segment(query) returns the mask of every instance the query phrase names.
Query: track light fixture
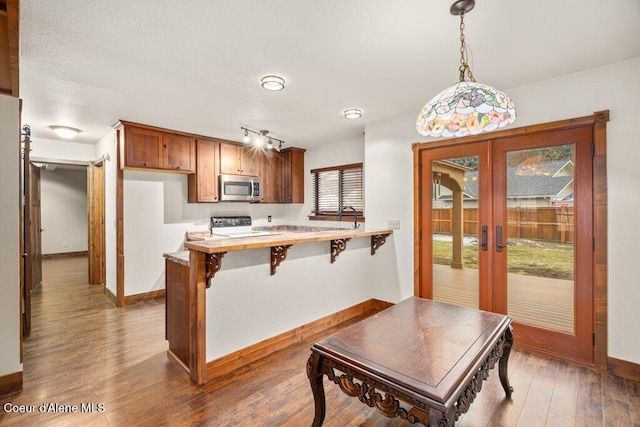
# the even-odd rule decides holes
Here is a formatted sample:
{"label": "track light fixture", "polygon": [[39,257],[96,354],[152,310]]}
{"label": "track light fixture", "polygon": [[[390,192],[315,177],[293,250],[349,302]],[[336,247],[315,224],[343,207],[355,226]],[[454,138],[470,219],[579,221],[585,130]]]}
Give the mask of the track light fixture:
{"label": "track light fixture", "polygon": [[256,135],[253,138],[253,142],[256,146],[265,147],[269,150],[274,150],[280,152],[285,141],[269,136],[268,137],[269,131],[265,130],[256,131],[249,129],[245,127],[241,127],[241,130],[244,130],[243,142],[250,143],[252,139],[251,134]]}

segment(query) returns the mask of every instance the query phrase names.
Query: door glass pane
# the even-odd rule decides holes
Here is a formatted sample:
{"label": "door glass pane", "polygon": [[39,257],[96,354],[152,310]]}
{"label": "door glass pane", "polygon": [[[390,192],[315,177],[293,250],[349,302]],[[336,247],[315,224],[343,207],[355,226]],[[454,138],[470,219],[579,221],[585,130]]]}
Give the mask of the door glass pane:
{"label": "door glass pane", "polygon": [[479,308],[478,231],[478,206],[479,194],[478,156],[471,156],[432,161],[432,237],[433,259],[433,300],[475,308]]}
{"label": "door glass pane", "polygon": [[507,232],[502,241],[507,241],[507,314],[517,322],[569,333],[574,333],[574,147],[570,144],[558,146],[507,152]]}

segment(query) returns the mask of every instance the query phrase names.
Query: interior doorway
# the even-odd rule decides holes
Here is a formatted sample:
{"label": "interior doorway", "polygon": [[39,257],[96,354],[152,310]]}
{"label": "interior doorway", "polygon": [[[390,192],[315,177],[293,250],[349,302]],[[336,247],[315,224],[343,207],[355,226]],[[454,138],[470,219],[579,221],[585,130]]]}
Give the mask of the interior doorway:
{"label": "interior doorway", "polygon": [[478,137],[440,144],[422,144],[416,148],[416,235],[419,242],[416,252],[418,271],[415,287],[417,296],[509,315],[513,319],[517,345],[589,365],[595,364],[596,286],[594,270],[595,232],[601,225],[594,220],[595,206],[594,164],[595,160],[593,121],[582,126],[552,127],[533,132],[495,133],[491,139]]}
{"label": "interior doorway", "polygon": [[[24,186],[25,190],[24,231],[25,238],[24,291],[22,297],[23,317],[23,338],[28,337],[31,329],[31,291],[42,283],[43,232],[58,233],[54,244],[44,248],[45,256],[72,256],[77,255],[88,256],[87,270],[90,284],[104,285],[105,281],[104,261],[105,253],[104,220],[105,213],[104,204],[104,159],[90,162],[30,157],[26,149],[24,159]],[[85,229],[79,234],[67,229],[65,238],[63,227],[57,222],[49,231],[42,224],[43,173],[48,175],[57,170],[59,175],[67,177],[58,180],[55,188],[45,186],[44,193],[51,191],[56,194],[43,194],[56,202],[55,210],[63,217],[69,212],[58,192],[76,186],[85,188],[83,200],[78,200],[77,193],[74,197],[76,223],[86,223]],[[63,218],[67,225],[74,222],[73,218]],[[84,243],[79,242],[77,234]],[[83,214],[80,205],[84,206]]]}

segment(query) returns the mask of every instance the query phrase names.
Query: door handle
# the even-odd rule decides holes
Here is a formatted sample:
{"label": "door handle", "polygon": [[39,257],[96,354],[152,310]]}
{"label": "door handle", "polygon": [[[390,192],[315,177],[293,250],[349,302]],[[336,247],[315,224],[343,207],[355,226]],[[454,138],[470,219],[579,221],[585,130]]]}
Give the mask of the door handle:
{"label": "door handle", "polygon": [[481,250],[483,251],[487,251],[488,247],[487,238],[487,225],[482,225],[481,232]]}
{"label": "door handle", "polygon": [[506,247],[507,246],[502,243],[502,226],[496,226],[496,251],[498,252],[502,252],[502,249]]}

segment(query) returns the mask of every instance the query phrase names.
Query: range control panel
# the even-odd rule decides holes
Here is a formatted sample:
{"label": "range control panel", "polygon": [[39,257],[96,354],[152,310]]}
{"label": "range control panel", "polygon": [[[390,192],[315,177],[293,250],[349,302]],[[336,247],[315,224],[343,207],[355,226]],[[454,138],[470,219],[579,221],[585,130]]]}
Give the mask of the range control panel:
{"label": "range control panel", "polygon": [[251,226],[252,222],[250,216],[219,216],[217,217],[211,217],[211,221],[210,225],[212,229],[214,228],[237,227],[244,227]]}

